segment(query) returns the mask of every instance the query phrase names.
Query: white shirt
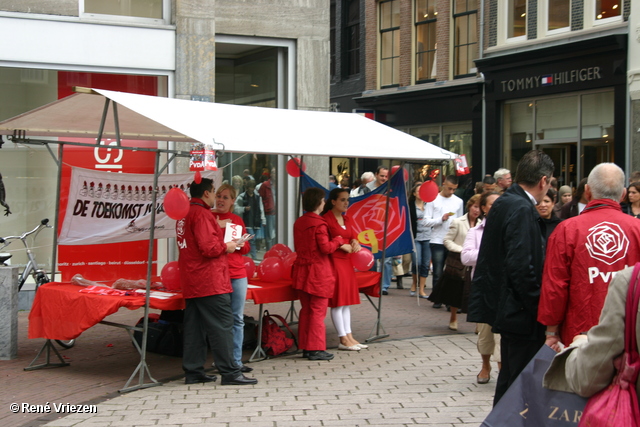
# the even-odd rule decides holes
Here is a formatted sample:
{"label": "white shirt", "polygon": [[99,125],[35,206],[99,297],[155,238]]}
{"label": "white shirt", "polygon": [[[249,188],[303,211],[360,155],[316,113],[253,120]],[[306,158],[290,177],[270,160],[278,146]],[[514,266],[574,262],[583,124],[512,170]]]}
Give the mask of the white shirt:
{"label": "white shirt", "polygon": [[[463,200],[454,195],[447,198],[438,193],[435,200],[426,204],[423,225],[433,227],[431,235],[430,243],[435,244],[443,244],[444,238],[449,228],[451,223],[454,219],[463,215]],[[445,213],[453,213],[453,215],[449,216],[448,220],[443,222],[442,219]]]}

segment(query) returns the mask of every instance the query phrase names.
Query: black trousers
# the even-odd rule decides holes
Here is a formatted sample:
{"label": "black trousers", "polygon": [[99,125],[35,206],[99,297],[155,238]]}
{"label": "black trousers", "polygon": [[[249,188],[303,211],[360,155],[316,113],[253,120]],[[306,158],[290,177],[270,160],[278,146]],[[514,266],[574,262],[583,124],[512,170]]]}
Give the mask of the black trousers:
{"label": "black trousers", "polygon": [[194,378],[205,374],[204,367],[207,358],[208,344],[210,344],[215,364],[223,378],[235,378],[240,372],[234,360],[233,353],[233,316],[231,306],[230,294],[221,294],[204,297],[186,299],[186,305],[184,313],[184,331],[183,368],[186,378]]}
{"label": "black trousers", "polygon": [[544,335],[535,340],[528,340],[510,337],[501,335],[501,360],[502,366],[497,381],[493,405],[495,406],[511,385],[526,366],[545,343],[545,339]]}

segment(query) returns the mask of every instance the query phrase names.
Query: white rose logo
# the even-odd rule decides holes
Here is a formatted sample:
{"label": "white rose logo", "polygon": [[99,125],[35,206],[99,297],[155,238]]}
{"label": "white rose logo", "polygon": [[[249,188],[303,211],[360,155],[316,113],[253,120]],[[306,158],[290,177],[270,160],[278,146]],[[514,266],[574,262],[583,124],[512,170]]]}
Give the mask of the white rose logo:
{"label": "white rose logo", "polygon": [[603,222],[589,229],[589,234],[587,237],[586,247],[592,257],[609,265],[613,264],[621,259],[625,258],[628,250],[629,242],[628,238],[618,224],[607,222]]}

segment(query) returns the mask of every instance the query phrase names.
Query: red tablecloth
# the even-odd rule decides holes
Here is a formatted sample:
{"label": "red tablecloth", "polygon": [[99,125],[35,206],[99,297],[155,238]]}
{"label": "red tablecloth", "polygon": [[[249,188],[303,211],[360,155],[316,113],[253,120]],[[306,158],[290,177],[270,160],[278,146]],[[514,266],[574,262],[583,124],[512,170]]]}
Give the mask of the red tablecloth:
{"label": "red tablecloth", "polygon": [[[296,291],[292,288],[292,284],[291,280],[280,280],[272,282],[265,282],[258,279],[250,279],[249,284],[257,287],[249,287],[246,298],[253,300],[255,304],[262,304],[297,300]],[[356,277],[358,281],[360,291],[370,296],[379,297],[379,289],[380,273],[367,271],[368,272],[356,272]]]}
{"label": "red tablecloth", "polygon": [[[42,338],[68,340],[76,338],[85,330],[100,322],[107,316],[114,313],[122,306],[132,310],[145,306],[145,296],[113,296],[83,293],[78,292],[84,287],[66,283],[53,282],[38,287],[29,317],[28,338]],[[251,279],[250,284],[260,287],[249,287],[247,294],[247,299],[251,299],[257,304],[291,301],[297,300],[297,296],[290,280],[281,280],[273,282],[264,282],[258,279]],[[356,274],[361,292],[374,297],[379,297],[380,272],[357,272]],[[174,310],[185,309],[184,300],[180,294],[168,299],[162,299],[150,298],[150,308],[165,310]]]}
{"label": "red tablecloth", "polygon": [[[78,292],[85,287],[66,283],[53,282],[40,286],[37,290],[31,311],[29,315],[29,338],[43,338],[67,340],[76,338],[85,330],[100,322],[107,316],[114,313],[122,306],[132,310],[145,306],[145,296],[113,296],[82,293]],[[163,310],[179,310],[185,307],[184,300],[180,294],[168,299],[150,298],[150,307]]]}

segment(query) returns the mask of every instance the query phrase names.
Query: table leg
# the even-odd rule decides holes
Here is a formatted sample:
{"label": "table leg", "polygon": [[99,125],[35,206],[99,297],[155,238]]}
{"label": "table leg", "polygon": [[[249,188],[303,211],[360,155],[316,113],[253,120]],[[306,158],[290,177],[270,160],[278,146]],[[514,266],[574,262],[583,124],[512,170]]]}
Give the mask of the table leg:
{"label": "table leg", "polygon": [[[68,366],[71,364],[65,361],[52,343],[50,339],[47,339],[45,343],[31,363],[23,369],[26,371],[35,370],[43,368],[52,367],[59,367]],[[50,363],[50,353],[52,349],[53,351],[60,361],[62,363]],[[33,365],[38,360],[45,349],[46,349],[45,360],[45,364]]]}
{"label": "table leg", "polygon": [[259,309],[259,317],[257,339],[257,345],[253,353],[249,359],[249,362],[259,361],[268,358],[261,346],[261,341],[263,322],[263,316],[264,312],[263,308],[263,304],[260,304]]}
{"label": "table leg", "polygon": [[290,325],[294,325],[300,323],[298,322],[299,318],[294,305],[295,301],[291,301],[291,304],[287,313],[284,319],[288,319],[288,324]]}
{"label": "table leg", "polygon": [[[380,319],[380,309],[367,294],[364,294],[376,311],[378,315],[369,336],[364,342],[370,342],[378,339],[385,338],[389,336],[384,329],[384,328]],[[382,334],[380,334],[380,329],[382,329]]]}

